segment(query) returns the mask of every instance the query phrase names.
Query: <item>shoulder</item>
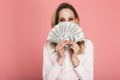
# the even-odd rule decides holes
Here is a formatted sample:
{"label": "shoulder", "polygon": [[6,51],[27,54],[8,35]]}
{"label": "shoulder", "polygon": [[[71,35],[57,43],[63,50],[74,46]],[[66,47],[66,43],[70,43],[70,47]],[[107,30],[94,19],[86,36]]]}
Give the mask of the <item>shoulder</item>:
{"label": "shoulder", "polygon": [[85,45],[86,47],[90,47],[93,48],[94,47],[93,42],[89,39],[85,39]]}
{"label": "shoulder", "polygon": [[44,48],[50,48],[51,46],[51,42],[50,41],[46,41],[44,45]]}
{"label": "shoulder", "polygon": [[53,42],[47,41],[46,41],[44,45],[44,50],[48,52],[50,54],[54,52],[55,50],[56,49],[52,47],[51,44]]}
{"label": "shoulder", "polygon": [[82,62],[83,59],[83,61],[87,59],[89,58],[87,57],[93,57],[94,55],[93,44],[92,40],[86,38],[84,39],[85,43],[85,46],[83,54],[77,56],[79,56],[79,60],[80,58]]}
{"label": "shoulder", "polygon": [[93,55],[94,51],[94,49],[93,42],[89,39],[85,39],[85,50],[84,50],[86,55]]}

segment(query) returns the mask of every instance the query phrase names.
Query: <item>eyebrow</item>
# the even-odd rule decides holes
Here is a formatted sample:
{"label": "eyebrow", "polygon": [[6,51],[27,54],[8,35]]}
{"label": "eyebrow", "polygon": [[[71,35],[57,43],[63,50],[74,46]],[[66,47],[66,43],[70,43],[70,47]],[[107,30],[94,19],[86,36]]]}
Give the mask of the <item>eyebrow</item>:
{"label": "eyebrow", "polygon": [[[74,16],[70,16],[70,18],[72,17],[76,17]],[[63,17],[58,17],[61,18],[65,18]]]}
{"label": "eyebrow", "polygon": [[63,17],[58,17],[61,18],[65,18]]}

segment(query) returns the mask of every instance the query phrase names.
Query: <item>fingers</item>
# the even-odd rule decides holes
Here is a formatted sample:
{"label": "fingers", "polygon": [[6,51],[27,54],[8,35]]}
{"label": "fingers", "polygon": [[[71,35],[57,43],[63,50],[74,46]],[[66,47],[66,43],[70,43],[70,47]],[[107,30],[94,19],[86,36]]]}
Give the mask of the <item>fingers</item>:
{"label": "fingers", "polygon": [[75,48],[79,48],[79,46],[76,42],[70,41],[67,43],[72,47],[70,48],[74,48],[75,46]]}
{"label": "fingers", "polygon": [[80,48],[78,44],[76,42],[70,41],[67,43],[71,46],[68,48],[74,50],[71,52],[75,52],[73,53],[77,54]]}
{"label": "fingers", "polygon": [[69,41],[66,40],[59,42],[56,47],[57,50],[59,48],[60,49],[64,47],[68,42]]}
{"label": "fingers", "polygon": [[64,47],[60,48],[59,48],[55,51],[57,51],[59,57],[65,57],[64,51]]}
{"label": "fingers", "polygon": [[71,45],[67,48],[72,49],[74,50],[72,51],[78,51],[79,50],[79,46],[76,42],[65,40],[60,42],[59,42],[57,46],[56,47],[57,52],[59,50],[65,49],[64,48],[64,47],[66,44]]}
{"label": "fingers", "polygon": [[75,42],[71,41],[66,42],[69,44],[75,44]]}
{"label": "fingers", "polygon": [[66,45],[67,41],[62,41],[58,43],[56,47],[56,51],[57,51],[59,56],[64,56],[64,46]]}

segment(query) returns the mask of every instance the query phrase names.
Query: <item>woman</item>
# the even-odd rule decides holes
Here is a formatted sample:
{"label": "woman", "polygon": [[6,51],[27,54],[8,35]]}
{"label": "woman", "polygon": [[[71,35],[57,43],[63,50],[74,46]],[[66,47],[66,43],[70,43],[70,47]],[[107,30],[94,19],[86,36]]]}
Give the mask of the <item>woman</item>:
{"label": "woman", "polygon": [[[93,46],[92,42],[88,39],[83,40],[85,41],[74,42],[65,40],[58,43],[58,44],[47,41],[45,45],[44,44],[43,59],[43,79],[46,80],[93,80]],[[79,17],[75,9],[70,4],[66,3],[61,3],[58,7],[52,19],[52,27],[53,27],[59,23],[62,22],[71,22],[79,24]],[[70,45],[70,47],[69,49],[65,49],[65,45],[68,44]],[[66,54],[69,53],[71,54]]]}

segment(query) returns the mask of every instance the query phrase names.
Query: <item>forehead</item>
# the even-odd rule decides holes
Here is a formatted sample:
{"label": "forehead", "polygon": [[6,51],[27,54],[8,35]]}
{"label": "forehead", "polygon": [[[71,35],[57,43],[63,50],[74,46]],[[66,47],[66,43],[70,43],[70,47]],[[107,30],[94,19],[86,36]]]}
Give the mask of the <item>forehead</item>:
{"label": "forehead", "polygon": [[63,9],[59,12],[59,17],[67,17],[74,16],[74,15],[73,11],[67,8]]}

